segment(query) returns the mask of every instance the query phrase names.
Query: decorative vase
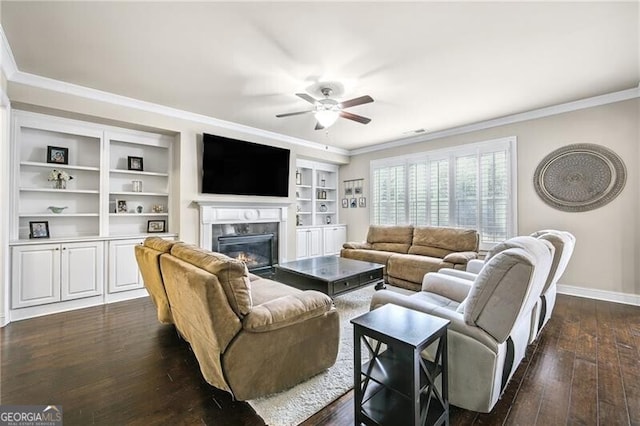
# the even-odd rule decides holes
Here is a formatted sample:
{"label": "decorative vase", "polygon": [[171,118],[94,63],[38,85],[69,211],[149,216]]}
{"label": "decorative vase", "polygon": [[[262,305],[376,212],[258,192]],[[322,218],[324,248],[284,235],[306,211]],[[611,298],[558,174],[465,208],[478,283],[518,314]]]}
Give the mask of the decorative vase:
{"label": "decorative vase", "polygon": [[66,189],[67,181],[63,179],[57,179],[53,181],[53,188],[56,189]]}

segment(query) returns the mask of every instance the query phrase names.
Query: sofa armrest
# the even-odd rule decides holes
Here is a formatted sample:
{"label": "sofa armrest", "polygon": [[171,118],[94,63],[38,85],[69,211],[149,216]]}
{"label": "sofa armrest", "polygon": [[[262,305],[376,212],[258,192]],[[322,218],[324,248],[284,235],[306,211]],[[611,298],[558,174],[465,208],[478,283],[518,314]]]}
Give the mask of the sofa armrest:
{"label": "sofa armrest", "polygon": [[477,259],[473,259],[468,262],[466,267],[466,271],[475,274],[479,274],[485,263],[483,260]]}
{"label": "sofa armrest", "polygon": [[423,280],[422,287],[422,291],[433,293],[442,296],[460,303],[467,297],[472,286],[473,282],[468,280],[448,275],[437,273],[427,273]]}
{"label": "sofa armrest", "polygon": [[443,259],[443,261],[455,264],[465,264],[469,261],[477,258],[477,253],[472,251],[466,251],[464,252],[454,252],[447,255]]}
{"label": "sofa armrest", "polygon": [[243,328],[250,332],[265,332],[282,328],[319,316],[329,311],[333,308],[333,302],[330,297],[322,293],[310,290],[295,294],[285,296],[274,299],[253,307],[251,311],[243,318]]}
{"label": "sofa armrest", "polygon": [[364,242],[358,243],[360,242],[347,242],[343,244],[343,248],[348,249],[372,249],[372,245],[370,243]]}

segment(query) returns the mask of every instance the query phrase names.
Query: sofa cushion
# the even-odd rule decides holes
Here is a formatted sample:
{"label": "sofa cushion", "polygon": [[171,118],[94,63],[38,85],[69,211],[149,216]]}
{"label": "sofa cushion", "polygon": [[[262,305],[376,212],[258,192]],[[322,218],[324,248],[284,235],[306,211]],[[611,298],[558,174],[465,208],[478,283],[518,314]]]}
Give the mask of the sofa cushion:
{"label": "sofa cushion", "polygon": [[223,288],[229,303],[235,313],[241,318],[252,310],[251,285],[248,271],[245,264],[239,260],[233,259],[223,254],[213,252],[190,245],[182,243],[177,243],[172,247],[171,252],[172,255],[184,261],[200,268],[212,274],[216,275]]}
{"label": "sofa cushion", "polygon": [[429,272],[436,272],[441,268],[448,265],[443,263],[441,258],[417,255],[401,255],[395,254],[388,259],[387,266],[387,273],[389,276],[402,278],[404,280],[416,283],[422,283],[425,274]]}
{"label": "sofa cushion", "polygon": [[278,298],[290,295],[301,293],[302,291],[291,286],[275,281],[263,278],[260,278],[251,282],[251,296],[254,307]]}
{"label": "sofa cushion", "polygon": [[371,250],[363,249],[341,249],[341,257],[364,261],[386,265],[389,258],[393,255],[398,253],[386,251]]}
{"label": "sofa cushion", "polygon": [[413,233],[413,241],[408,253],[426,256],[438,257],[442,258],[452,252],[474,251],[478,250],[479,239],[478,234],[475,230],[470,229],[439,227],[415,227]]}
{"label": "sofa cushion", "polygon": [[407,253],[411,244],[413,236],[413,226],[391,226],[373,225],[368,228],[367,242],[371,245],[374,250],[388,251],[402,253]]}

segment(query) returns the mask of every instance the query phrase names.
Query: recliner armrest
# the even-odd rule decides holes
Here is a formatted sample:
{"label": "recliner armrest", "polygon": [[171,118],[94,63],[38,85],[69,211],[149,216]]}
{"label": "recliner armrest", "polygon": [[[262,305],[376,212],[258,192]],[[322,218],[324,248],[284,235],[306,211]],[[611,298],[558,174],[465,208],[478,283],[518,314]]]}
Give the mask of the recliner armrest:
{"label": "recliner armrest", "polygon": [[456,269],[446,268],[442,268],[438,270],[438,273],[455,277],[471,281],[473,281],[477,278],[477,274],[471,273],[472,272],[463,271]]}
{"label": "recliner armrest", "polygon": [[477,253],[472,251],[465,251],[463,252],[456,252],[450,253],[443,258],[443,261],[455,264],[467,264],[469,261],[477,258]]}
{"label": "recliner armrest", "polygon": [[468,262],[466,267],[466,271],[475,274],[479,274],[486,261],[478,259],[473,259]]}
{"label": "recliner armrest", "polygon": [[467,297],[472,286],[473,282],[468,280],[448,275],[437,273],[427,273],[423,280],[422,287],[422,291],[436,294],[442,296],[460,303]]}
{"label": "recliner armrest", "polygon": [[348,249],[372,249],[372,245],[366,242],[360,242],[362,243],[356,242],[347,242],[343,244],[343,248]]}
{"label": "recliner armrest", "polygon": [[282,328],[319,316],[329,311],[333,308],[333,302],[330,297],[322,293],[310,290],[277,298],[253,307],[251,311],[243,318],[243,328],[248,331],[253,332],[265,332]]}

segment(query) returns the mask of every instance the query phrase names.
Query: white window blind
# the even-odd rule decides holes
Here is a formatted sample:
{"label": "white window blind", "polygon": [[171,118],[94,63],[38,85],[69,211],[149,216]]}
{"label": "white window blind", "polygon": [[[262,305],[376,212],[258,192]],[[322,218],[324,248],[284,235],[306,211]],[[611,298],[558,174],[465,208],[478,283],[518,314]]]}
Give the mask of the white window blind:
{"label": "white window blind", "polygon": [[514,180],[515,160],[515,137],[467,145],[446,150],[433,151],[371,162],[371,180],[372,190],[371,215],[372,223],[389,225],[404,224],[463,227],[477,229],[481,236],[481,248],[486,248],[515,234],[516,185]]}

